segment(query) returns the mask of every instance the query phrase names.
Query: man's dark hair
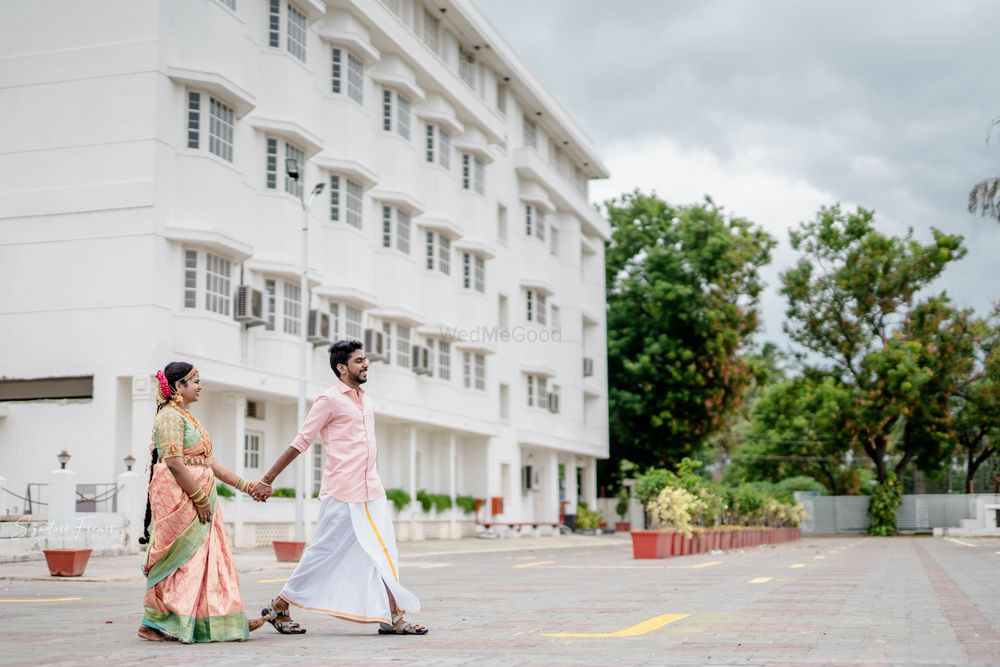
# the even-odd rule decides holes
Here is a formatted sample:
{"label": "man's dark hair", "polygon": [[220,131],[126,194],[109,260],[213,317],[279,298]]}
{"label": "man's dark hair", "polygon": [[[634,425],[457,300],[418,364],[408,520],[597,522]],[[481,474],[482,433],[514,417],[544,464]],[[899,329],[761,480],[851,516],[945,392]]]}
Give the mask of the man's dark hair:
{"label": "man's dark hair", "polygon": [[341,375],[337,368],[338,364],[342,364],[347,365],[350,357],[353,352],[363,348],[363,343],[357,340],[349,339],[343,339],[332,344],[329,349],[330,361],[330,365],[338,380]]}

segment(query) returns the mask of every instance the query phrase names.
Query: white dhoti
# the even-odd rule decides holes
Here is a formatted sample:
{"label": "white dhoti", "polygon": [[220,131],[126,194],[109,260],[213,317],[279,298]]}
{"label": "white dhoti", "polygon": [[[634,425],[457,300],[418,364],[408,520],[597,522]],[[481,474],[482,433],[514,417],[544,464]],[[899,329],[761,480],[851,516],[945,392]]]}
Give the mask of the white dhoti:
{"label": "white dhoti", "polygon": [[290,604],[305,610],[324,613],[355,622],[370,623],[376,622],[391,623],[387,586],[395,600],[399,613],[420,611],[419,599],[399,583],[398,555],[392,522],[386,498],[356,503],[345,503],[327,496],[322,499],[316,532],[281,594]]}

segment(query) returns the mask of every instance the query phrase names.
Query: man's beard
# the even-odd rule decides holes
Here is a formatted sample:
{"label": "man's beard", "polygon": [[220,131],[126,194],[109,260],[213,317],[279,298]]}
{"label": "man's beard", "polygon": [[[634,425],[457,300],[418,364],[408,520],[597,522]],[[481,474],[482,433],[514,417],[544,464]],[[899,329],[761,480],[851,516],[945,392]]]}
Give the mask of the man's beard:
{"label": "man's beard", "polygon": [[351,380],[359,385],[367,382],[367,378],[362,378],[359,374],[349,373]]}

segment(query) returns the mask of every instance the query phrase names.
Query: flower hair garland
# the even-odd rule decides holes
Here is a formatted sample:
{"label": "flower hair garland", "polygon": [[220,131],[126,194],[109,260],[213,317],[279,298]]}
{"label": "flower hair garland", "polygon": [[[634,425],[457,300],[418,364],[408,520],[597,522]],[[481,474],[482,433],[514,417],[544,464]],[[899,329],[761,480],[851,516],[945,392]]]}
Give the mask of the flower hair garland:
{"label": "flower hair garland", "polygon": [[158,370],[155,375],[156,379],[158,380],[160,391],[164,398],[169,399],[173,395],[168,382],[163,370]]}

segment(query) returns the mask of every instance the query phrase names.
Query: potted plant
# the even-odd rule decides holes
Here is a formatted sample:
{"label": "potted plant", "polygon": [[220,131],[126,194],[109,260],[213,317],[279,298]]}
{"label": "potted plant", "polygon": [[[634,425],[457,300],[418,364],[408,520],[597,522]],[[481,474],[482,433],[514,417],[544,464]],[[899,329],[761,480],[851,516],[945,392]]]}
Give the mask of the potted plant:
{"label": "potted plant", "polygon": [[590,509],[586,502],[579,502],[577,506],[576,522],[577,532],[584,534],[594,535],[599,528],[603,520],[600,514]]}
{"label": "potted plant", "polygon": [[[275,540],[271,542],[278,562],[298,562],[306,546],[306,542],[298,540]],[[287,487],[280,487],[273,490],[272,498],[295,498],[295,489]]]}
{"label": "potted plant", "polygon": [[91,549],[56,548],[43,550],[48,568],[51,576],[74,577],[83,575],[91,553]]}
{"label": "potted plant", "polygon": [[618,495],[618,500],[615,507],[615,511],[620,520],[615,523],[615,532],[629,532],[631,528],[630,522],[626,521],[625,518],[629,510],[629,499],[627,490],[623,486]]}

